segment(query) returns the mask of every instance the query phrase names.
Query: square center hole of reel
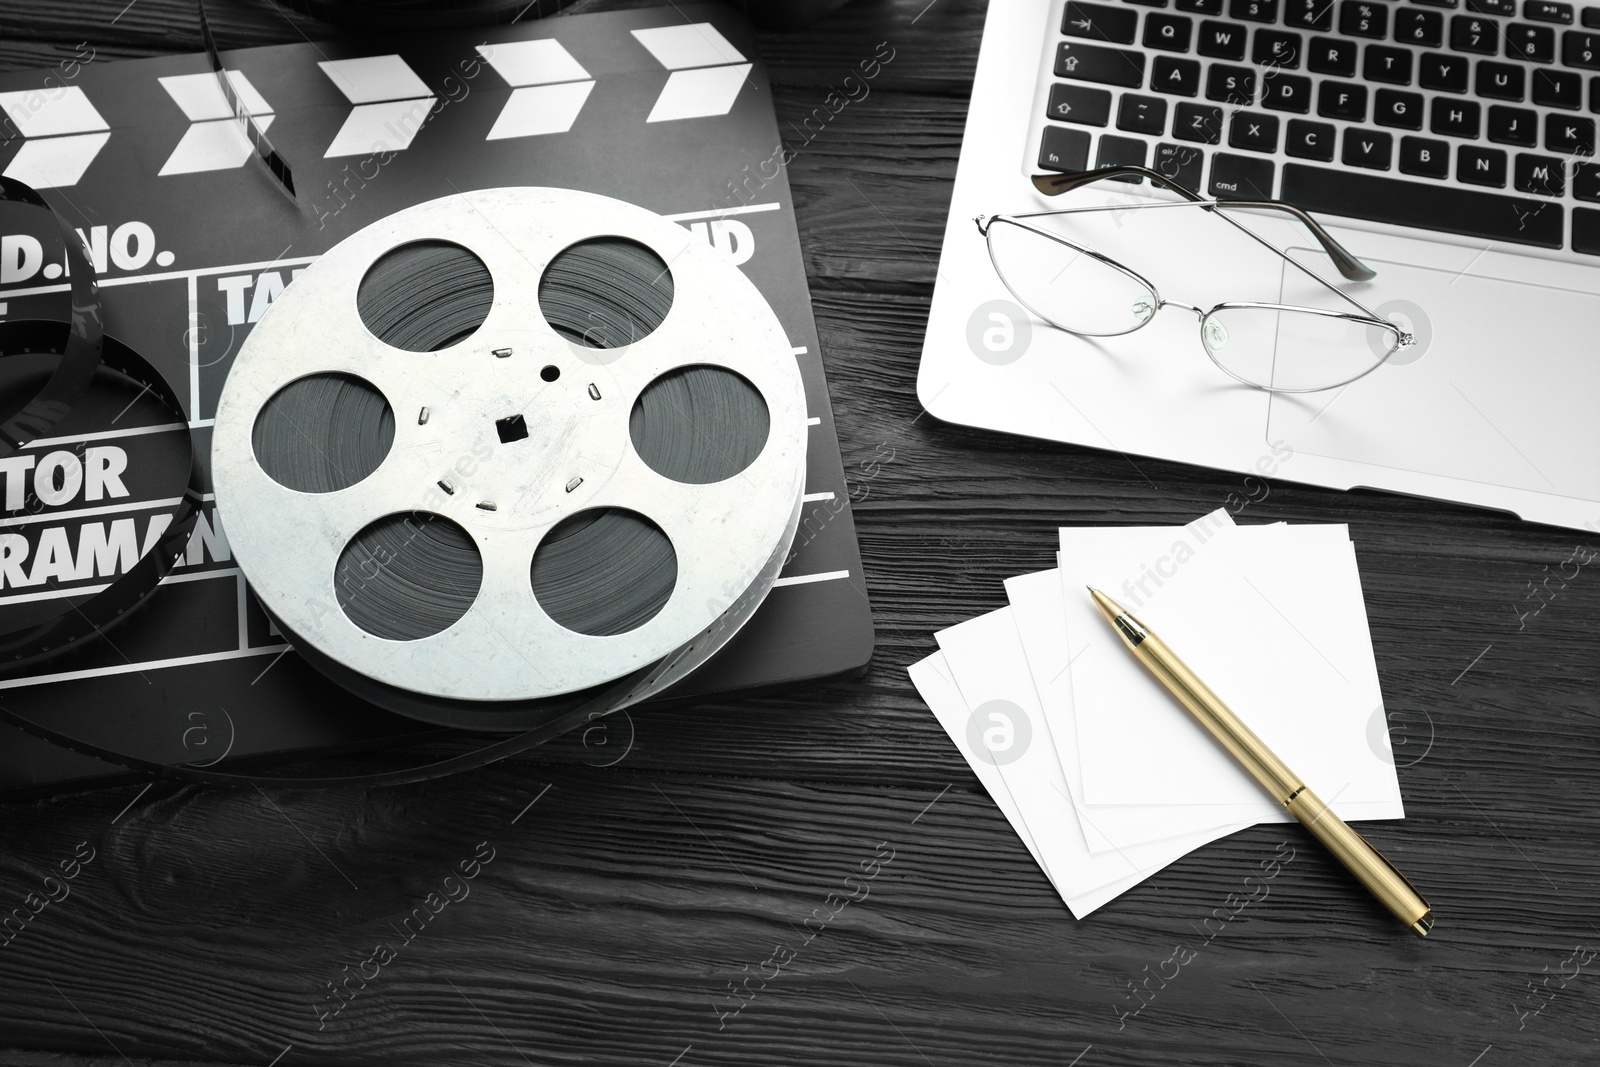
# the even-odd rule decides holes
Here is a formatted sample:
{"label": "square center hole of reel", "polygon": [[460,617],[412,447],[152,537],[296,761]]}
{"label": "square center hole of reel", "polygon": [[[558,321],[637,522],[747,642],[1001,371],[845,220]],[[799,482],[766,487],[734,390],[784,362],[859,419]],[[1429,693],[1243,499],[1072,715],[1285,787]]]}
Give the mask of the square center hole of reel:
{"label": "square center hole of reel", "polygon": [[529,434],[524,416],[519,414],[499,419],[495,423],[499,438],[502,443],[510,443],[528,438]]}

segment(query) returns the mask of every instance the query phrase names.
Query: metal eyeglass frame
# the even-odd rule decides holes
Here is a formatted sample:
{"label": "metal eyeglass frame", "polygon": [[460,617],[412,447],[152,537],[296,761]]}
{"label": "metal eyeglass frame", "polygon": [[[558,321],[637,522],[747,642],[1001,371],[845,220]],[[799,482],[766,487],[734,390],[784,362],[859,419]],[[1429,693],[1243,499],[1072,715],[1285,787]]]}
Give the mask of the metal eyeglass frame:
{"label": "metal eyeglass frame", "polygon": [[[1033,185],[1046,195],[1057,195],[1096,181],[1137,176],[1180,195],[1183,200],[1067,208],[1007,215],[977,216],[974,220],[989,249],[992,265],[1003,283],[1028,310],[1053,326],[1078,336],[1115,337],[1135,332],[1151,322],[1160,309],[1170,304],[1194,312],[1199,320],[1201,345],[1214,366],[1238,382],[1264,391],[1290,393],[1316,392],[1345,386],[1371,373],[1402,349],[1415,342],[1412,334],[1405,332],[1332,283],[1218,207],[1284,212],[1303,224],[1327,254],[1344,278],[1354,281],[1371,280],[1377,273],[1348,251],[1308,214],[1290,204],[1273,200],[1219,200],[1203,198],[1155,171],[1141,166],[1116,166],[1086,172],[1035,176]],[[1086,212],[1154,209],[1195,206],[1214,213],[1362,312],[1358,314],[1308,306],[1254,301],[1228,301],[1206,310],[1194,305],[1163,298],[1152,281],[1116,260],[1064,237],[1019,220]],[[1205,340],[1206,324],[1213,314],[1233,309],[1262,309],[1300,312],[1359,323],[1391,334],[1396,340],[1387,353],[1366,370],[1343,381],[1306,389],[1266,385],[1246,379],[1221,363]],[[1003,222],[1064,245],[1110,267],[1148,289],[1156,302],[1150,313],[1134,326],[1114,333],[1095,333],[1071,329],[1031,305],[1010,283],[987,237],[995,222]]]}

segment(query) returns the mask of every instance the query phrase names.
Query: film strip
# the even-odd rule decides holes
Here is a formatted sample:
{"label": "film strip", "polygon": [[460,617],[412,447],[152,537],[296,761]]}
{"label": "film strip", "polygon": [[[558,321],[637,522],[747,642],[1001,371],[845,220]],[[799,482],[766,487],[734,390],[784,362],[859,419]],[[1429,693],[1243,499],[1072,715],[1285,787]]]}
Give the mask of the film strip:
{"label": "film strip", "polygon": [[293,203],[298,203],[291,168],[270,142],[261,123],[253,116],[249,105],[243,100],[230,75],[225,69],[208,19],[204,0],[198,0],[198,18],[204,45],[218,85],[238,128],[279,189]]}
{"label": "film strip", "polygon": [[[84,246],[70,225],[33,189],[13,179],[0,177],[0,199],[37,207],[51,213],[61,234],[70,277],[70,319],[65,323],[27,320],[0,322],[0,358],[9,358],[12,370],[21,358],[32,356],[50,367],[6,383],[10,398],[0,403],[0,461],[6,464],[8,482],[34,467],[31,491],[6,494],[6,514],[37,511],[54,492],[72,493],[85,477],[84,455],[60,450],[38,458],[26,449],[47,436],[75,409],[97,375],[106,371],[133,381],[180,421],[183,407],[166,379],[138,353],[104,334],[98,285]],[[0,623],[0,675],[25,669],[105,632],[150,595],[180,555],[195,521],[201,497],[191,444],[185,432],[187,488],[167,516],[165,531],[138,561],[104,589],[85,598],[62,597]],[[27,542],[21,535],[8,533],[0,541],[0,558],[8,557]]]}

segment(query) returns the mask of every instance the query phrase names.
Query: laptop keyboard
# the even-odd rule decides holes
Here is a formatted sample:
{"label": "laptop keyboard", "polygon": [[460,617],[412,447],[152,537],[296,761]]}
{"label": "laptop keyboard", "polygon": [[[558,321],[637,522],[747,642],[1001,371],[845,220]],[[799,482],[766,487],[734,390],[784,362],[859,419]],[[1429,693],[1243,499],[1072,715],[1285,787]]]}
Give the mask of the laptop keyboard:
{"label": "laptop keyboard", "polygon": [[1038,166],[1067,172],[1121,164],[1146,165],[1200,193],[1221,198],[1280,198],[1314,211],[1600,257],[1600,164],[1593,161],[1600,104],[1600,8],[1546,0],[1513,0],[1068,0],[1055,46]]}

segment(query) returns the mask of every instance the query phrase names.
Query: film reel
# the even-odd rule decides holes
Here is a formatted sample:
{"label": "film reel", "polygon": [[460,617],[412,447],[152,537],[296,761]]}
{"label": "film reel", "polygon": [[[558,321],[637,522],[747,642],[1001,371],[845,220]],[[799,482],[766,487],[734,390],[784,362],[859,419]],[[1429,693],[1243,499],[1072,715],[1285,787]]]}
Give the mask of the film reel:
{"label": "film reel", "polygon": [[268,612],[298,650],[332,678],[371,701],[428,722],[479,729],[536,730],[547,734],[656,694],[703,663],[750,618],[776,579],[797,527],[805,474],[806,422],[801,377],[778,319],[743,273],[681,227],[631,204],[567,189],[486,189],[415,206],[359,231],[326,254],[283,293],[240,351],[217,410],[212,466],[219,512],[239,564]]}

